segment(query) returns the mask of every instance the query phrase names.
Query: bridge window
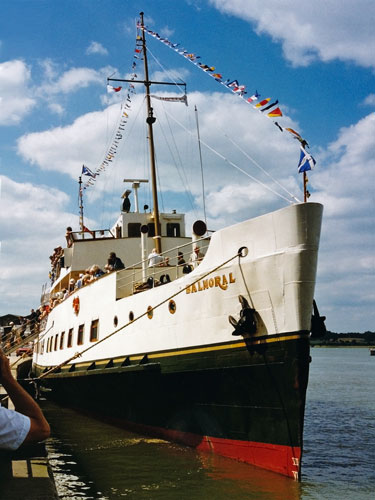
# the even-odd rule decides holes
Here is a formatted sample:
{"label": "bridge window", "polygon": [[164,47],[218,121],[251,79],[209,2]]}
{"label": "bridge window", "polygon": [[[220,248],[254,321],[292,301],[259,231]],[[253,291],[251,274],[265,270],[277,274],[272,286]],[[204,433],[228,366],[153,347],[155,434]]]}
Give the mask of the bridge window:
{"label": "bridge window", "polygon": [[140,229],[141,227],[141,223],[129,223],[128,226],[128,237],[140,237],[141,233]]}
{"label": "bridge window", "polygon": [[[155,235],[155,227],[154,223],[149,223],[147,224],[148,228],[148,237],[154,237]],[[159,223],[159,235],[161,235],[161,227]]]}
{"label": "bridge window", "polygon": [[180,237],[180,224],[178,223],[167,223],[167,237]]}

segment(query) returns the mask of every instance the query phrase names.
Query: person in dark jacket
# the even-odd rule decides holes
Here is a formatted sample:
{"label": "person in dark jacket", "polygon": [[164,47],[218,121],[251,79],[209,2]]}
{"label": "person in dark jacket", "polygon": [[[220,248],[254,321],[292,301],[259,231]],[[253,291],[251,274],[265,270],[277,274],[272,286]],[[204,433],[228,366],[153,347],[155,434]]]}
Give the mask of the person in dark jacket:
{"label": "person in dark jacket", "polygon": [[125,266],[119,257],[117,257],[115,253],[111,252],[108,259],[105,269],[110,272],[120,270],[125,268]]}

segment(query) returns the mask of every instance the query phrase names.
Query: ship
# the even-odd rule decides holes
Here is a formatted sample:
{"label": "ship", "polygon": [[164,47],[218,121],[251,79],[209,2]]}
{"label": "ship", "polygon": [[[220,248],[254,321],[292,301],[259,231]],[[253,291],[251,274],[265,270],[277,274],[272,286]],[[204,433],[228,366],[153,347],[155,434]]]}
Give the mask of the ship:
{"label": "ship", "polygon": [[[110,229],[88,230],[81,219],[80,231],[68,231],[65,247],[59,250],[58,263],[49,286],[43,290],[40,321],[34,347],[31,376],[46,396],[59,404],[89,413],[136,432],[159,437],[254,465],[299,480],[301,476],[304,417],[310,358],[310,339],[319,242],[323,207],[319,203],[304,201],[210,232],[204,221],[198,220],[193,224],[191,237],[186,234],[184,213],[159,212],[153,141],[153,114],[148,73],[145,31],[141,31],[139,41],[145,65],[144,83],[148,107],[147,122],[151,161],[150,174],[154,206],[140,211],[138,196],[146,179],[127,179],[133,190],[133,211],[129,201],[130,188],[125,191],[122,210]],[[93,264],[106,272],[84,279]],[[109,265],[108,255],[124,265]],[[157,258],[151,261],[150,252],[154,248]]]}

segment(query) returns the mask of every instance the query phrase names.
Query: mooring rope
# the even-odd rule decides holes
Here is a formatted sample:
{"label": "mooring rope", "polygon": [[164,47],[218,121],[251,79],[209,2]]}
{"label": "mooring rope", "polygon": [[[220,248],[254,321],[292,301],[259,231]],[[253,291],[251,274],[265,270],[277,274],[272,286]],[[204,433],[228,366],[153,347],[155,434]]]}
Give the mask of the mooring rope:
{"label": "mooring rope", "polygon": [[241,248],[236,254],[211,270],[204,274],[199,276],[196,280],[190,283],[180,290],[176,292],[167,298],[163,300],[153,307],[125,324],[94,344],[90,345],[85,349],[80,352],[75,353],[73,356],[58,365],[51,368],[47,371],[35,378],[30,379],[34,381],[40,380],[46,377],[52,373],[58,370],[67,364],[76,359],[80,357],[87,352],[126,328],[151,312],[160,307],[178,295],[185,291],[190,287],[206,277],[224,266],[233,260],[237,257],[241,257]]}

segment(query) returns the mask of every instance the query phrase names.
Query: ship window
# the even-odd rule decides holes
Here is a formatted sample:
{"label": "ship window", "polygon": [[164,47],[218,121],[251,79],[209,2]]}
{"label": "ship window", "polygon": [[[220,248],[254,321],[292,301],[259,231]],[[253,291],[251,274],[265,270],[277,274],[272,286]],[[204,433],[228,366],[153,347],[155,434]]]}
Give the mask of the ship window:
{"label": "ship window", "polygon": [[167,237],[180,237],[180,224],[178,223],[167,223]]}
{"label": "ship window", "polygon": [[134,319],[134,315],[133,311],[130,311],[129,314],[129,321],[133,321]]}
{"label": "ship window", "polygon": [[57,350],[58,340],[58,336],[60,335],[56,334],[55,336],[54,347],[55,352]]}
{"label": "ship window", "polygon": [[69,328],[67,343],[67,348],[72,347],[73,339],[73,328],[71,328],[70,330]]}
{"label": "ship window", "polygon": [[51,352],[50,351],[52,337],[50,337],[47,342],[47,352]]}
{"label": "ship window", "polygon": [[118,325],[118,317],[116,316],[114,316],[113,322],[115,327],[119,326]]}
{"label": "ship window", "polygon": [[90,341],[93,342],[97,341],[98,339],[98,328],[99,320],[97,319],[95,320],[93,320],[91,324],[90,335]]}
{"label": "ship window", "polygon": [[41,348],[40,353],[41,354],[45,353],[44,352],[44,347],[45,343],[44,339],[41,343],[40,350]]}
{"label": "ship window", "polygon": [[172,315],[173,314],[176,312],[176,304],[174,300],[170,300],[168,305],[169,311]]}
{"label": "ship window", "polygon": [[[155,235],[155,227],[154,223],[148,223],[148,234],[147,232],[148,237],[154,237]],[[159,223],[159,235],[161,235],[161,227]]]}
{"label": "ship window", "polygon": [[150,319],[154,318],[153,317],[153,308],[152,306],[148,306],[147,311],[147,317]]}
{"label": "ship window", "polygon": [[84,324],[80,325],[79,324],[78,332],[77,343],[78,345],[82,345],[84,340]]}
{"label": "ship window", "polygon": [[139,237],[141,234],[140,227],[141,229],[141,223],[129,223],[128,226],[128,237]]}
{"label": "ship window", "polygon": [[63,349],[64,345],[64,340],[65,332],[63,332],[61,333],[60,344],[60,349]]}

